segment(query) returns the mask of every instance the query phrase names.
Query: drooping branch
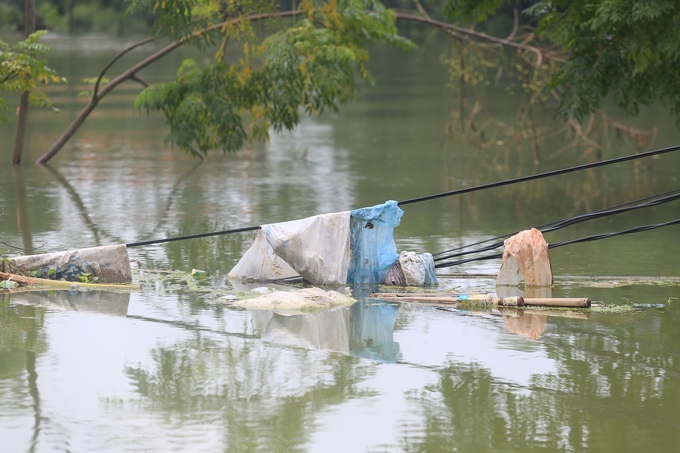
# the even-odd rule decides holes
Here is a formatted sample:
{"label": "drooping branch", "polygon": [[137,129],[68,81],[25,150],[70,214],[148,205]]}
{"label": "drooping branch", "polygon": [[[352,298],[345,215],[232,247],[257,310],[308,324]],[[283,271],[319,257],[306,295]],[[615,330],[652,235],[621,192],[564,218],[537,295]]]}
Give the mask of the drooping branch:
{"label": "drooping branch", "polygon": [[16,78],[19,75],[15,72],[10,72],[10,73],[6,75],[3,79],[0,79],[0,85]]}
{"label": "drooping branch", "polygon": [[[157,38],[150,38],[132,45],[113,57],[102,70],[94,86],[93,92],[89,101],[68,127],[55,142],[35,163],[42,164],[48,162],[72,137],[96,107],[101,99],[123,82],[133,80],[147,86],[142,80],[138,78],[137,73],[193,39],[197,38],[204,34],[220,29],[243,20],[250,21],[257,21],[272,18],[279,18],[292,17],[305,13],[300,10],[294,10],[271,13],[264,13],[256,14],[242,18],[235,18],[220,22],[197,31],[183,38],[173,42],[124,71],[101,88],[101,83],[106,72],[124,55],[134,49],[154,41]],[[403,20],[421,23],[444,30],[458,39],[475,38],[482,41],[533,53],[536,57],[535,66],[540,67],[543,61],[545,53],[535,46],[509,38],[499,38],[485,33],[436,20],[428,16],[395,11],[395,17],[399,20]]]}
{"label": "drooping branch", "polygon": [[149,86],[145,81],[136,75],[134,75],[129,78],[139,83],[146,88]]}
{"label": "drooping branch", "polygon": [[[35,163],[44,164],[54,157],[82,125],[101,99],[123,82],[135,78],[137,72],[147,67],[188,42],[204,34],[243,20],[254,21],[264,20],[270,18],[279,18],[295,16],[304,13],[299,10],[272,13],[265,13],[248,16],[244,18],[230,19],[195,32],[166,46],[123,72],[112,80],[99,90],[98,84],[102,79],[106,69],[110,68],[122,55],[118,55],[110,61],[100,75],[96,84],[89,102],[77,116],[69,126],[56,141],[49,150],[44,153]],[[135,48],[152,41],[153,40],[145,40],[124,50],[124,54]]]}
{"label": "drooping branch", "polygon": [[156,37],[152,37],[134,44],[130,46],[122,51],[109,61],[105,67],[101,71],[94,86],[93,93],[93,97],[97,96],[100,84],[108,69],[110,69],[113,64],[129,52],[137,48],[147,44],[156,40]]}
{"label": "drooping branch", "polygon": [[449,23],[436,20],[426,17],[404,12],[395,12],[397,19],[405,20],[409,21],[422,23],[448,31],[454,31],[461,35],[473,37],[504,46],[511,47],[521,50],[529,51],[535,54],[537,58],[536,66],[541,66],[545,54],[537,47],[521,42],[514,41],[510,39],[500,38],[478,31],[454,25]]}

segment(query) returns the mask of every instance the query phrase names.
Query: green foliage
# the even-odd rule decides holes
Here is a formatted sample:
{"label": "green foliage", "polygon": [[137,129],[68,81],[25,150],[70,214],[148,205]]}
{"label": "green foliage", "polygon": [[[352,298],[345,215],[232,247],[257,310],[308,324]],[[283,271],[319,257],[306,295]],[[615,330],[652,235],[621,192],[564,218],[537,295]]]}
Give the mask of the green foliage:
{"label": "green foliage", "polygon": [[[224,61],[224,41],[213,62],[201,69],[193,60],[186,60],[178,72],[175,81],[146,88],[135,101],[135,109],[162,112],[171,131],[167,138],[167,143],[189,152],[217,150],[225,152],[239,150],[247,141],[267,139],[270,130],[292,129],[299,123],[301,111],[318,115],[328,109],[335,110],[354,96],[358,88],[355,71],[366,80],[371,80],[366,65],[368,59],[367,44],[380,41],[408,47],[411,43],[397,35],[393,15],[379,3],[368,0],[336,0],[318,5],[303,4],[306,14],[304,18],[268,36],[259,43],[244,43],[241,60],[230,64]],[[250,26],[243,19],[221,26],[221,33],[252,36]],[[189,26],[188,14],[187,5],[181,10],[180,19],[172,28]]]}
{"label": "green foliage", "polygon": [[91,97],[93,94],[93,90],[98,81],[103,85],[109,83],[110,79],[107,77],[101,77],[101,79],[98,77],[87,78],[83,79],[83,83],[92,86],[93,88],[92,90],[78,92],[78,96],[82,96]]}
{"label": "green foliage", "polygon": [[98,281],[98,277],[92,275],[92,273],[85,272],[81,272],[79,276],[80,281],[81,281],[85,283],[97,283]]}
{"label": "green foliage", "polygon": [[9,29],[13,30],[16,28],[16,24],[20,23],[22,19],[22,15],[20,9],[16,7],[2,3],[0,3],[0,30]]}
{"label": "green foliage", "polygon": [[[581,119],[597,109],[605,99],[613,99],[617,105],[630,115],[638,115],[640,107],[660,101],[679,119],[675,122],[680,128],[680,84],[675,76],[680,67],[680,5],[676,0],[555,0],[536,2],[522,12],[537,19],[539,36],[561,47],[567,60],[552,78],[551,87],[560,89],[558,113],[561,117]],[[446,9],[449,18],[482,21],[498,11],[501,6],[515,3],[508,0],[449,0]]]}
{"label": "green foliage", "polygon": [[447,19],[451,21],[461,20],[475,23],[484,22],[502,6],[509,2],[506,0],[450,0],[446,2],[443,12]]}
{"label": "green foliage", "polygon": [[[12,47],[0,39],[0,91],[20,93],[30,91],[29,102],[36,106],[55,108],[46,96],[45,89],[49,83],[56,83],[65,82],[64,78],[58,76],[54,70],[47,66],[46,61],[39,58],[49,52],[49,47],[40,42],[40,38],[47,32],[43,30],[32,34],[26,39],[17,43]],[[4,99],[0,98],[0,121],[7,121],[7,107]]]}
{"label": "green foliage", "polygon": [[543,18],[550,27],[543,27],[546,36],[563,43],[568,59],[554,80],[554,86],[564,88],[559,112],[563,117],[573,116],[579,119],[597,108],[604,98],[611,96],[619,106],[631,115],[637,115],[641,106],[660,101],[678,118],[680,111],[680,85],[674,75],[680,68],[680,29],[676,26],[680,20],[680,4],[674,1],[648,0],[625,1],[621,0],[610,0],[597,3],[581,1],[572,3],[562,11],[552,11]]}

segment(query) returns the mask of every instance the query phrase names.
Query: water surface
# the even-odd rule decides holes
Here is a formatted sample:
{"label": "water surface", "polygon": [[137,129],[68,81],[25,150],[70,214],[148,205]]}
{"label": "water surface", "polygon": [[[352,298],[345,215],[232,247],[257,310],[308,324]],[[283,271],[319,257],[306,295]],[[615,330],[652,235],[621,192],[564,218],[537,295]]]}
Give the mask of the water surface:
{"label": "water surface", "polygon": [[[355,288],[356,305],[322,314],[289,316],[228,307],[217,298],[232,288],[225,276],[249,245],[250,233],[130,248],[139,272],[205,269],[213,276],[198,288],[175,281],[148,283],[132,292],[80,291],[13,292],[0,294],[0,432],[4,451],[299,451],[303,452],[678,451],[679,426],[674,411],[680,402],[679,261],[678,226],[553,249],[555,297],[587,297],[606,304],[664,303],[665,309],[555,316],[526,311],[521,317],[378,301],[367,296],[370,288]],[[131,113],[131,102],[140,87],[128,83],[107,99],[48,167],[30,164],[49,146],[82,105],[80,79],[94,75],[124,42],[91,37],[86,40],[54,40],[51,64],[71,82],[52,93],[62,113],[32,111],[24,166],[0,166],[0,206],[5,206],[0,233],[6,251],[12,246],[48,252],[81,247],[125,243],[278,222],[458,189],[588,162],[594,157],[583,145],[562,149],[572,139],[564,133],[539,146],[543,161],[536,167],[530,144],[522,141],[478,149],[460,135],[446,136],[447,117],[457,102],[446,87],[448,77],[438,61],[443,47],[431,45],[411,54],[379,48],[371,64],[379,85],[367,88],[338,114],[304,120],[296,130],[231,155],[210,155],[206,164],[165,147],[163,118]],[[404,206],[405,215],[395,234],[399,250],[436,252],[677,188],[679,156],[666,156]],[[587,222],[545,236],[550,243],[671,220],[680,213],[677,202]],[[476,261],[440,272],[440,289],[461,292],[496,292],[493,277],[462,278],[453,274],[496,274],[501,260]],[[652,107],[633,124],[642,128],[658,127],[654,147],[677,145],[679,136],[665,111]],[[518,100],[499,91],[487,100],[496,117],[513,124]],[[632,141],[612,135],[601,151],[603,159],[636,152]],[[167,80],[181,59],[193,54],[186,50],[144,74],[149,81]],[[11,150],[13,123],[0,125],[1,148]],[[144,57],[136,51],[123,64]]]}

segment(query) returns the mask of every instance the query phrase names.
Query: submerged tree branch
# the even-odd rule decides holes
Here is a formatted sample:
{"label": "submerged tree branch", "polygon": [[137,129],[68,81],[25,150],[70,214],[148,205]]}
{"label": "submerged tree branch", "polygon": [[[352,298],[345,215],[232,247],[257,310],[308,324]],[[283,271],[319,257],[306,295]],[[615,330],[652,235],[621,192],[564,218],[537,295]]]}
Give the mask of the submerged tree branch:
{"label": "submerged tree branch", "polygon": [[[137,75],[138,71],[142,70],[188,42],[205,34],[242,21],[258,21],[273,18],[293,17],[305,13],[297,8],[296,10],[255,14],[246,17],[229,19],[194,32],[187,36],[171,43],[124,71],[102,87],[100,85],[106,72],[123,56],[132,50],[154,41],[155,37],[144,40],[130,46],[122,51],[110,60],[102,70],[94,86],[93,92],[89,101],[68,127],[55,142],[35,163],[42,164],[48,162],[72,137],[96,107],[101,99],[122,83],[129,80],[133,80],[147,86]],[[528,44],[529,40],[521,42],[515,40],[513,34],[507,38],[500,38],[471,29],[432,19],[428,15],[419,0],[414,0],[417,8],[423,15],[394,11],[396,19],[426,24],[443,30],[460,40],[475,38],[486,42],[530,52],[536,56],[535,67],[541,67],[545,58],[553,59],[551,55],[547,55],[538,47]],[[201,156],[195,153],[200,158]]]}
{"label": "submerged tree branch", "polygon": [[129,78],[139,83],[146,88],[149,86],[145,81],[136,75],[134,75]]}
{"label": "submerged tree branch", "polygon": [[[148,66],[195,38],[199,37],[203,34],[223,27],[231,23],[236,23],[242,20],[255,21],[271,18],[295,16],[304,13],[299,10],[258,14],[242,18],[232,19],[216,24],[193,33],[188,36],[170,44],[131,67],[113,79],[98,91],[97,85],[88,103],[51,147],[36,161],[37,165],[46,163],[58,153],[84,122],[103,97],[123,82],[132,79],[138,71]],[[132,49],[152,41],[145,40],[124,50],[123,53],[127,53]],[[111,60],[105,69],[107,69],[123,55],[119,54]],[[101,80],[105,71],[102,71],[97,83]]]}

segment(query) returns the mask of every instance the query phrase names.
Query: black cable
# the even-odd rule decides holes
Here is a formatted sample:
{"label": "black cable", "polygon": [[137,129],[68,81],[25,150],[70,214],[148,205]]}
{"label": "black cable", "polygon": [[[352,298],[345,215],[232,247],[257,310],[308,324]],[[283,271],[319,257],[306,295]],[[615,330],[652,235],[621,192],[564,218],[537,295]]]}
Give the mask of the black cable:
{"label": "black cable", "polygon": [[[534,175],[528,176],[477,186],[457,190],[398,202],[399,206],[439,198],[467,193],[531,180],[568,173],[575,171],[593,168],[665,153],[680,150],[680,145],[636,154],[563,169],[546,172]],[[261,226],[252,226],[243,228],[214,232],[210,232],[171,238],[143,241],[125,244],[128,247],[133,247],[171,242],[176,241],[212,236],[258,230]]]}
{"label": "black cable", "polygon": [[[676,189],[665,193],[643,198],[635,201],[647,200],[652,199],[651,201],[627,207],[625,207],[634,202],[625,203],[611,207],[553,222],[535,227],[543,233],[546,233],[589,220],[639,209],[655,206],[679,199],[680,199],[680,189]],[[503,245],[504,241],[498,241],[479,249],[471,250],[438,257],[434,259],[435,262],[456,257],[475,253],[479,253],[495,249]],[[517,233],[517,232],[483,241],[478,242],[477,244],[509,237]],[[672,195],[661,197],[663,194],[673,193]],[[436,255],[439,255],[447,252],[440,252]],[[660,198],[651,199],[658,196]],[[470,244],[466,248],[475,244]]]}
{"label": "black cable", "polygon": [[645,225],[624,230],[618,232],[604,233],[594,235],[562,242],[551,244],[547,247],[551,248],[555,248],[575,243],[586,242],[627,234],[638,232],[647,231],[662,227],[676,224],[680,224],[680,219],[676,219],[674,220],[662,223]]}
{"label": "black cable", "polygon": [[124,244],[128,247],[133,247],[156,244],[165,243],[175,241],[205,237],[228,234],[251,231],[255,230],[260,229],[260,226],[252,226],[243,228],[214,232],[202,233],[191,235],[163,239],[143,241],[139,242]]}
{"label": "black cable", "polygon": [[[574,243],[586,242],[613,237],[615,236],[645,231],[676,224],[680,224],[680,219],[676,219],[674,220],[662,223],[645,225],[616,232],[604,233],[588,236],[581,238],[561,242],[547,245],[549,249],[555,248]],[[435,268],[446,268],[474,261],[488,260],[491,259],[502,258],[503,253],[460,260],[444,263],[435,264]]]}
{"label": "black cable", "polygon": [[563,169],[550,171],[533,175],[492,183],[437,194],[433,195],[410,199],[398,202],[399,205],[403,205],[440,198],[448,196],[456,195],[492,188],[538,179],[546,177],[559,175],[576,171],[608,165],[670,152],[680,150],[680,145],[676,145],[671,147],[625,156],[567,168]]}
{"label": "black cable", "polygon": [[[598,213],[607,211],[652,199],[665,196],[671,194],[680,193],[680,189],[676,189],[645,197],[605,208],[591,212],[590,214]],[[449,249],[433,254],[434,257],[447,253],[472,247],[478,245],[493,241],[498,241],[509,237],[519,232],[516,232],[494,237],[480,241]],[[580,217],[581,215],[574,217],[572,217],[536,226],[535,228],[541,230],[570,219]],[[486,246],[484,249],[476,250],[460,254],[452,256],[459,256],[463,254],[472,253],[487,250]],[[444,259],[444,257],[440,258],[435,258],[434,261]],[[491,248],[492,249],[497,247],[497,245]]]}

